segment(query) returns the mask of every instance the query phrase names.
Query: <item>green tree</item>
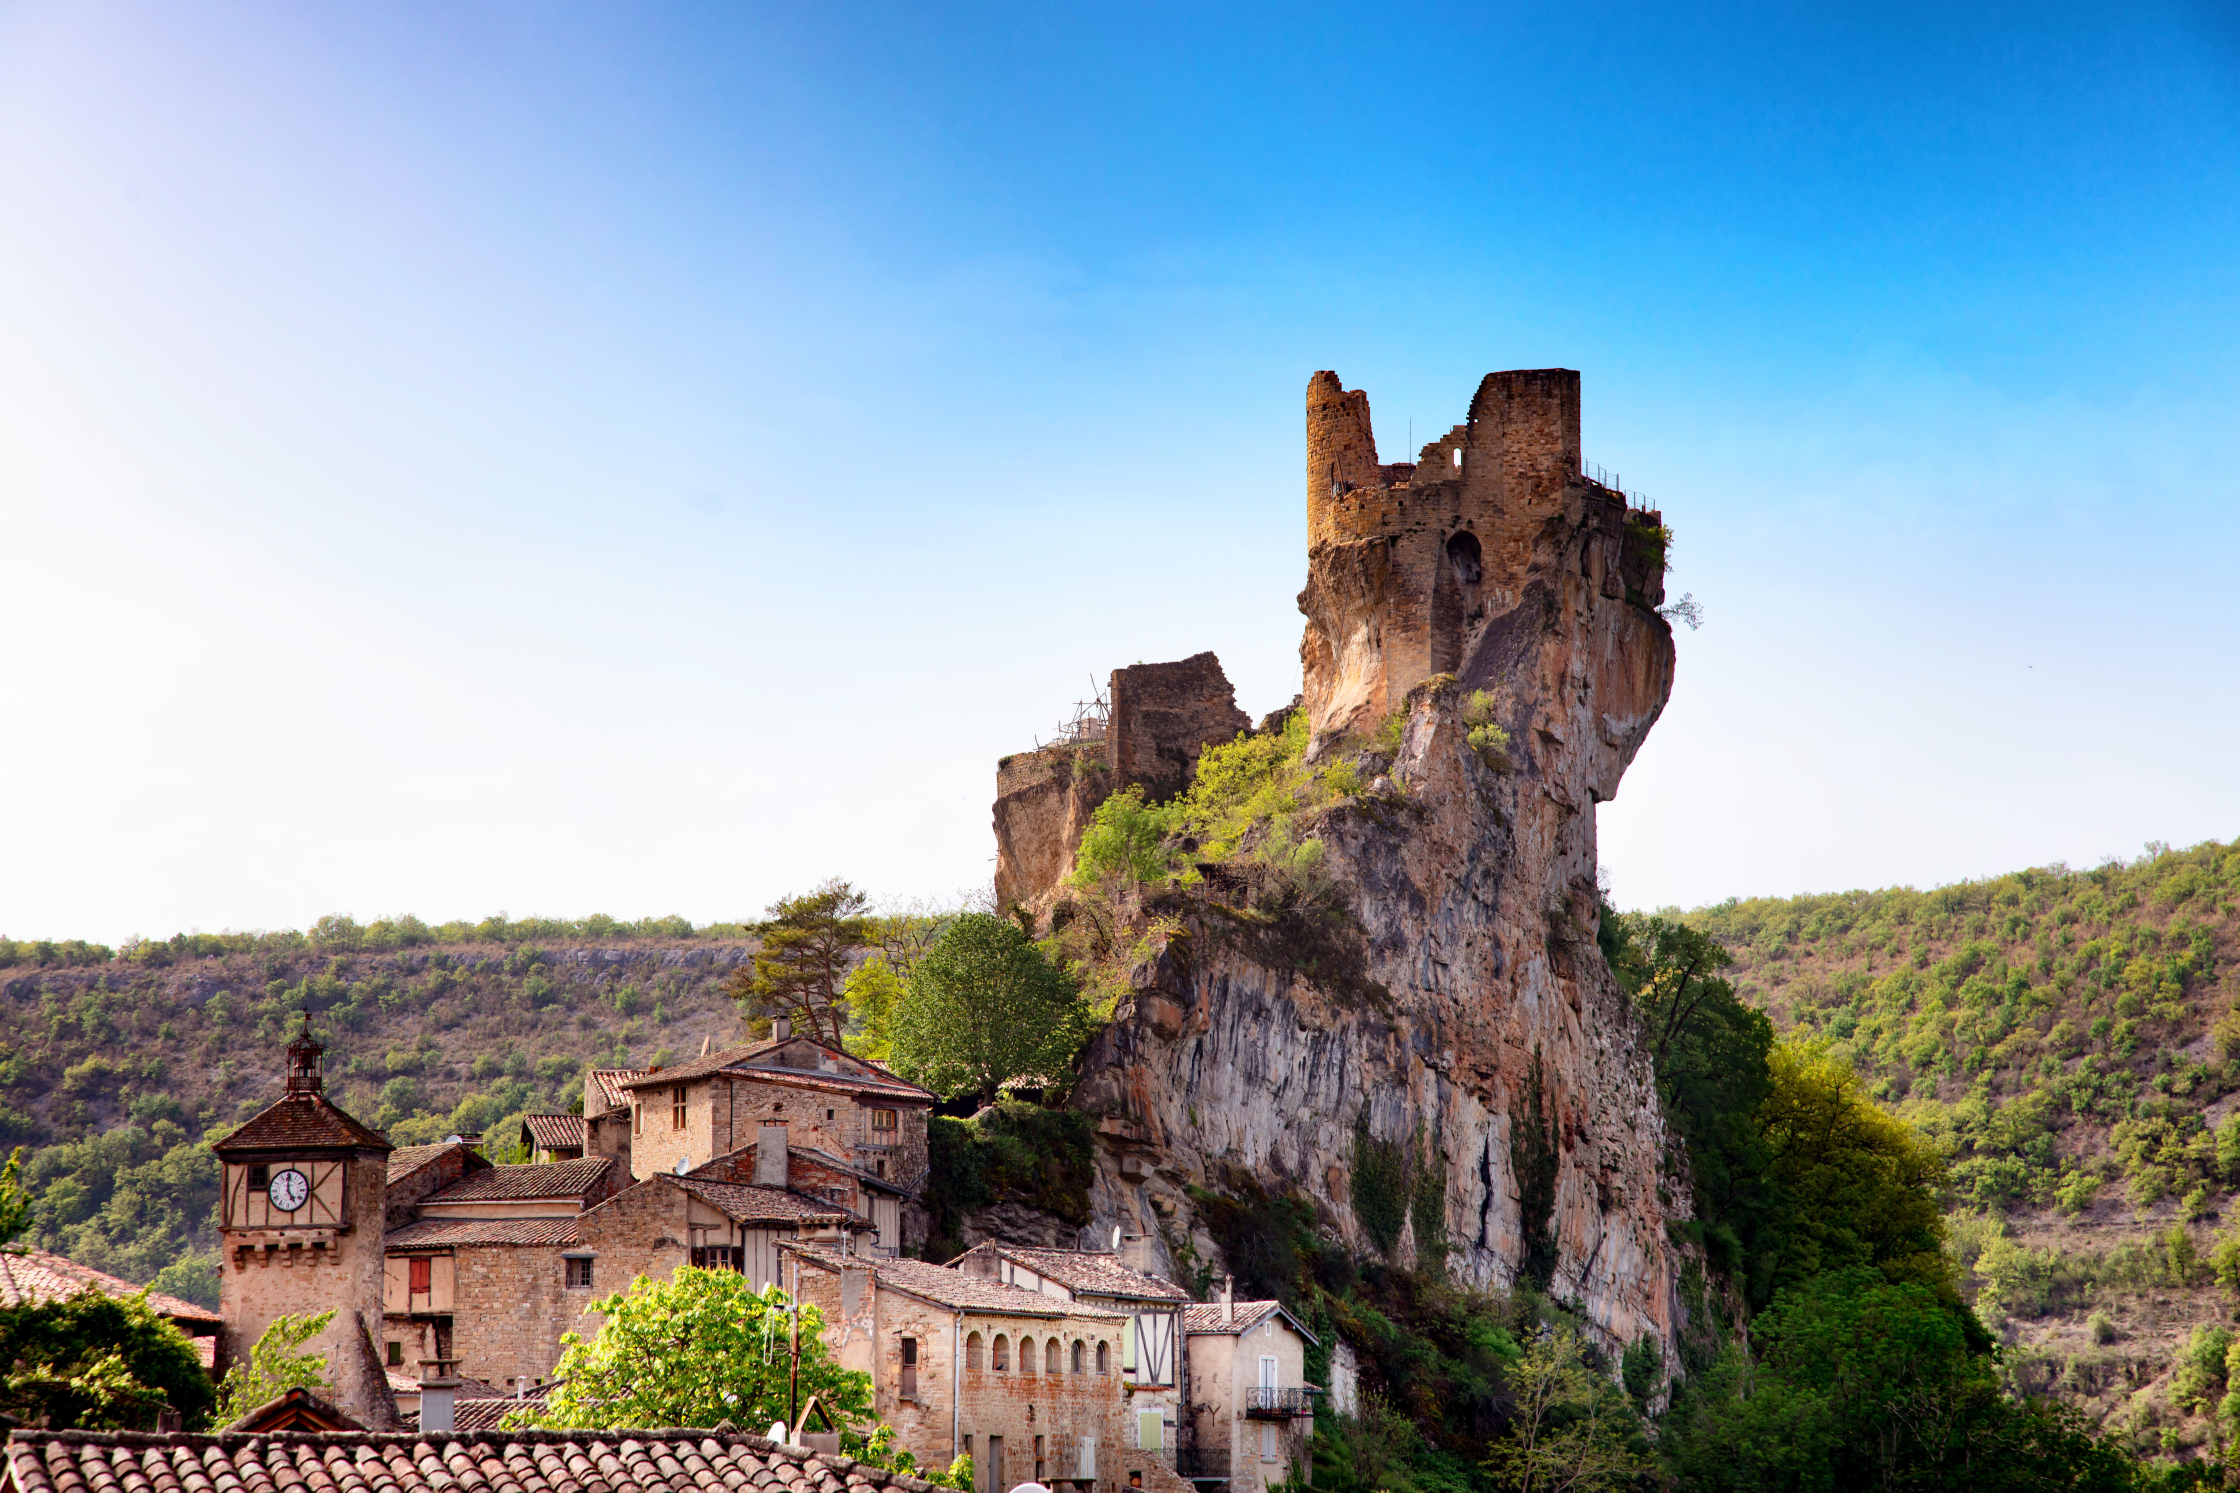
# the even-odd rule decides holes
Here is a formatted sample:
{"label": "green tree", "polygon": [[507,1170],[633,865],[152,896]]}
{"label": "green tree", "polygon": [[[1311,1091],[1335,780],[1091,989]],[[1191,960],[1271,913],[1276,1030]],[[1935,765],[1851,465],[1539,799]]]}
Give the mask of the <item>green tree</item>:
{"label": "green tree", "polygon": [[725,990],[752,1017],[794,1016],[803,1032],[837,1048],[842,1045],[846,1019],[845,983],[853,967],[855,951],[872,941],[876,929],[868,894],[835,877],[806,894],[781,898],[769,907],[769,918],[751,926],[760,943],[750,970],[739,971],[726,982]]}
{"label": "green tree", "polygon": [[856,1056],[884,1062],[891,1057],[893,1025],[897,1011],[907,995],[904,979],[885,955],[873,955],[849,974],[843,988],[846,1004],[859,1029],[847,1041],[847,1050]]}
{"label": "green tree", "polygon": [[325,1331],[335,1316],[333,1308],[321,1313],[285,1314],[274,1319],[255,1344],[247,1361],[234,1363],[219,1386],[215,1418],[221,1427],[297,1387],[330,1397],[335,1391],[327,1375],[324,1356],[300,1351],[305,1343]]}
{"label": "green tree", "polygon": [[2137,1486],[2137,1464],[2069,1408],[2011,1400],[2000,1389],[1990,1353],[1966,1312],[1922,1282],[1895,1282],[1864,1266],[1828,1272],[1782,1291],[1752,1327],[1756,1357],[1738,1347],[1728,1349],[1711,1371],[1686,1381],[1659,1435],[1659,1456],[1675,1485],[1709,1493],[1765,1493],[1793,1489],[2116,1490]]}
{"label": "green tree", "polygon": [[1585,1361],[1575,1329],[1551,1326],[1529,1345],[1506,1375],[1515,1408],[1508,1435],[1493,1444],[1483,1462],[1495,1487],[1520,1493],[1589,1493],[1632,1486],[1650,1464],[1634,1447],[1637,1420],[1625,1395]]}
{"label": "green tree", "polygon": [[1871,1265],[1892,1282],[1913,1281],[1931,1287],[1948,1303],[1958,1303],[1952,1263],[1944,1251],[1946,1231],[1942,1210],[1946,1171],[1942,1157],[1909,1125],[1879,1108],[1863,1092],[1856,1070],[1817,1046],[1788,1040],[1770,1055],[1771,1088],[1758,1114],[1767,1154],[1764,1182],[1776,1190],[1780,1209],[1759,1240],[1762,1267],[1753,1267],[1753,1287],[1793,1284],[1828,1270]]}
{"label": "green tree", "polygon": [[974,1092],[993,1104],[1004,1082],[1025,1075],[1053,1078],[1067,1069],[1089,1026],[1089,1014],[1073,982],[1009,919],[977,912],[959,917],[913,971],[909,994],[894,1019],[893,1061],[896,1072],[949,1098]]}
{"label": "green tree", "polygon": [[1687,1145],[1698,1219],[1703,1223],[1707,1250],[1714,1264],[1732,1273],[1745,1265],[1745,1241],[1759,1233],[1769,1198],[1760,1184],[1767,1157],[1758,1113],[1772,1086],[1768,1055],[1775,1039],[1765,1014],[1742,1003],[1720,971],[1732,962],[1727,950],[1700,931],[1660,916],[1622,915],[1604,906],[1598,938],[1612,970],[1642,1019],[1664,1112]]}
{"label": "green tree", "polygon": [[33,1210],[32,1199],[19,1180],[24,1156],[23,1148],[19,1146],[12,1150],[4,1167],[0,1167],[0,1248],[10,1244],[31,1224]]}
{"label": "green tree", "polygon": [[[774,1285],[759,1293],[737,1272],[683,1267],[665,1282],[639,1276],[627,1290],[591,1304],[604,1321],[593,1340],[566,1333],[556,1377],[560,1385],[543,1406],[516,1412],[517,1423],[576,1429],[715,1425],[724,1419],[756,1431],[789,1417],[792,1331],[788,1297]],[[867,1448],[875,1423],[870,1375],[840,1367],[824,1342],[822,1312],[806,1302],[800,1307],[798,1391],[803,1406],[812,1394],[842,1432],[844,1449]]]}
{"label": "green tree", "polygon": [[190,1340],[140,1297],[113,1298],[90,1286],[68,1298],[0,1308],[0,1411],[28,1424],[58,1429],[153,1429],[157,1410],[165,1404],[180,1412],[189,1430],[203,1427],[214,1393]]}

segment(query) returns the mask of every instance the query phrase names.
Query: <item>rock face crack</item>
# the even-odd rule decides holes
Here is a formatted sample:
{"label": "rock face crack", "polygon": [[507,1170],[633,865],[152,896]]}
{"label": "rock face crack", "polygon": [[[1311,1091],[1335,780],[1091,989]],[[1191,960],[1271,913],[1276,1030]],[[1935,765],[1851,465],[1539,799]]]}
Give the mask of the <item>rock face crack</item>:
{"label": "rock face crack", "polygon": [[[1366,396],[1319,372],[1307,395],[1308,577],[1302,593],[1302,696],[1316,761],[1356,751],[1396,714],[1403,717],[1386,791],[1341,800],[1292,827],[1322,841],[1329,892],[1266,926],[1215,910],[1212,887],[1161,906],[1188,934],[1190,957],[1151,970],[1086,1056],[1075,1102],[1099,1114],[1141,1104],[1159,1154],[1123,1175],[1116,1147],[1101,1147],[1092,1227],[1120,1226],[1214,1258],[1212,1235],[1195,1228],[1191,1187],[1218,1187],[1242,1174],[1312,1202],[1321,1225],[1364,1253],[1379,1249],[1355,1213],[1357,1134],[1435,1170],[1389,1252],[1402,1263],[1440,1236],[1448,1269],[1467,1281],[1511,1286],[1528,1270],[1581,1307],[1608,1348],[1648,1335],[1673,1350],[1676,1267],[1666,1231],[1686,1189],[1659,1196],[1668,1136],[1630,1014],[1595,946],[1595,804],[1609,801],[1671,692],[1675,657],[1662,603],[1662,519],[1581,475],[1578,374],[1566,369],[1488,374],[1461,424],[1406,463],[1379,464]],[[1125,763],[1015,763],[998,807],[1009,884],[1031,902],[1070,857],[1095,790],[1138,781],[1156,796],[1236,719],[1216,662],[1204,655],[1138,678]],[[1503,752],[1474,748],[1464,710],[1508,733]],[[1537,1094],[1544,1147],[1515,1129]]]}

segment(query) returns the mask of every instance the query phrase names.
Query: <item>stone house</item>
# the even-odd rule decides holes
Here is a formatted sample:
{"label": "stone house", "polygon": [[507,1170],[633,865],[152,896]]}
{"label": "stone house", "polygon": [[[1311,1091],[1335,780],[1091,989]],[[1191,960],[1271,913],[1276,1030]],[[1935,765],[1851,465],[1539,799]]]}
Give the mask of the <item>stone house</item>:
{"label": "stone house", "polygon": [[876,1413],[925,1466],[946,1466],[959,1452],[973,1456],[980,1493],[1002,1493],[1030,1480],[1079,1493],[1117,1493],[1132,1486],[1185,1493],[1185,1487],[1156,1455],[1147,1457],[1131,1447],[1120,1361],[1128,1314],[921,1261],[854,1256],[825,1244],[781,1243],[788,1290],[824,1313],[826,1341],[841,1364],[873,1376]]}
{"label": "stone house", "polygon": [[950,1263],[950,1268],[1068,1302],[1078,1302],[1125,1314],[1118,1372],[1126,1406],[1125,1447],[1172,1467],[1178,1434],[1182,1426],[1182,1312],[1192,1299],[1179,1286],[1123,1264],[1118,1253],[1025,1247],[985,1241]]}
{"label": "stone house", "polygon": [[[600,1320],[586,1309],[597,1298],[627,1288],[639,1275],[664,1280],[682,1265],[740,1270],[760,1288],[777,1279],[774,1247],[778,1239],[868,1237],[875,1227],[843,1202],[779,1186],[741,1185],[718,1177],[659,1175],[632,1184],[610,1158],[590,1157],[568,1163],[483,1167],[413,1205],[414,1218],[388,1235],[384,1304],[386,1362],[411,1369],[424,1359],[455,1361],[475,1377],[513,1393],[547,1382],[561,1355],[563,1333],[595,1334]],[[804,1180],[821,1182],[829,1168],[804,1169]]]}
{"label": "stone house", "polygon": [[[604,1156],[545,1165],[493,1166],[469,1151],[457,1180],[406,1202],[399,1198],[392,1211],[410,1210],[386,1235],[382,1327],[385,1366],[414,1370],[423,1359],[471,1360],[474,1375],[492,1383],[536,1382],[558,1358],[558,1336],[580,1311],[566,1291],[565,1247],[578,1216],[614,1195],[628,1182],[618,1163]],[[436,1169],[443,1158],[429,1158],[407,1174],[407,1181]]]}
{"label": "stone house", "polygon": [[1185,1474],[1223,1485],[1223,1493],[1258,1493],[1295,1476],[1302,1482],[1310,1478],[1313,1396],[1305,1377],[1305,1349],[1319,1340],[1275,1301],[1238,1302],[1226,1298],[1217,1303],[1188,1305],[1183,1312],[1190,1442]]}
{"label": "stone house", "polygon": [[821,1200],[869,1222],[874,1232],[855,1241],[857,1251],[893,1257],[901,1254],[905,1196],[902,1184],[860,1170],[838,1157],[809,1146],[791,1144],[788,1125],[765,1122],[756,1141],[685,1173],[690,1178],[788,1190]]}
{"label": "stone house", "polygon": [[788,1022],[780,1020],[771,1038],[614,1082],[630,1098],[632,1170],[641,1179],[661,1171],[682,1173],[757,1140],[765,1123],[787,1125],[792,1142],[838,1158],[865,1174],[908,1189],[922,1176],[928,1163],[926,1122],[935,1096],[876,1065],[810,1038],[791,1035]]}

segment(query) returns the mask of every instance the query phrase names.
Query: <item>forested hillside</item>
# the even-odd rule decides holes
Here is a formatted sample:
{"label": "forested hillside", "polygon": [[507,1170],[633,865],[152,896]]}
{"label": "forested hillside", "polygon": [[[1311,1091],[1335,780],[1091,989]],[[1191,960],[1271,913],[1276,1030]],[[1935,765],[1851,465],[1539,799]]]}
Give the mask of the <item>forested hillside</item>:
{"label": "forested hillside", "polygon": [[111,950],[81,943],[0,941],[0,1147],[26,1147],[25,1179],[39,1204],[27,1242],[215,1307],[215,1163],[204,1145],[276,1097],[294,1013],[307,1009],[327,1052],[328,1089],[347,1109],[408,1145],[459,1131],[486,1131],[494,1159],[506,1159],[521,1113],[578,1109],[587,1065],[644,1066],[735,1039],[740,1017],[719,986],[751,956],[752,942],[736,924],[696,929],[682,920],[489,921],[432,927],[409,918],[363,926],[337,916],[304,933],[188,935]]}
{"label": "forested hillside", "polygon": [[1941,888],[1733,901],[1680,916],[1731,950],[1736,990],[1786,1032],[1815,1038],[1867,1076],[1871,1093],[1936,1141],[1950,1156],[1951,1230],[1978,1313],[2009,1345],[2004,1364],[2021,1387],[2060,1395],[2165,1453],[2233,1438],[2240,1416],[2240,1353],[2227,1368],[2240,1268],[2240,845],[2212,843],[2077,872],[2058,866]]}

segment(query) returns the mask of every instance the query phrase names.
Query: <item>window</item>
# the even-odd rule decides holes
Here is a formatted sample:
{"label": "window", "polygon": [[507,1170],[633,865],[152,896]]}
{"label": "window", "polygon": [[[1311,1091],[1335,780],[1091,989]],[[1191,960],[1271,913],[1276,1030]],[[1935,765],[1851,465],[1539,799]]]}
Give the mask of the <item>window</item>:
{"label": "window", "polygon": [[425,1295],[432,1291],[432,1259],[427,1257],[417,1257],[408,1260],[408,1293],[414,1295]]}
{"label": "window", "polygon": [[671,1102],[672,1130],[683,1130],[686,1125],[686,1086],[678,1085],[671,1088]]}
{"label": "window", "polygon": [[1096,1373],[1101,1376],[1107,1376],[1110,1372],[1110,1343],[1099,1341],[1096,1350]]}
{"label": "window", "polygon": [[565,1287],[576,1289],[590,1289],[593,1285],[593,1259],[588,1257],[566,1257],[565,1262]]}
{"label": "window", "polygon": [[1006,1371],[1009,1367],[1009,1341],[1006,1335],[999,1334],[993,1339],[992,1358],[992,1366],[995,1371]]}
{"label": "window", "polygon": [[1037,1370],[1039,1359],[1036,1342],[1031,1338],[1023,1336],[1018,1342],[1017,1349],[1019,1370],[1022,1374],[1033,1375]]}
{"label": "window", "polygon": [[1063,1364],[1062,1346],[1057,1339],[1053,1338],[1048,1341],[1045,1360],[1047,1373],[1054,1375],[1062,1372]]}
{"label": "window", "polygon": [[827,1108],[827,1122],[835,1121],[836,1115],[836,1111],[832,1108]]}
{"label": "window", "polygon": [[915,1400],[917,1396],[917,1339],[910,1337],[905,1337],[900,1340],[899,1398],[906,1400]]}
{"label": "window", "polygon": [[1280,1456],[1280,1440],[1278,1426],[1272,1423],[1263,1422],[1260,1427],[1260,1460],[1265,1463],[1272,1463],[1278,1461]]}
{"label": "window", "polygon": [[743,1271],[743,1250],[736,1246],[704,1246],[691,1249],[691,1262],[694,1267],[703,1269]]}
{"label": "window", "polygon": [[979,1333],[975,1332],[969,1335],[966,1344],[966,1367],[968,1371],[977,1372],[982,1368],[983,1339]]}
{"label": "window", "polygon": [[1277,1387],[1277,1370],[1278,1360],[1273,1356],[1263,1356],[1258,1359],[1259,1386],[1264,1389],[1273,1389]]}
{"label": "window", "polygon": [[1162,1448],[1163,1410],[1153,1409],[1139,1412],[1137,1417],[1138,1427],[1138,1448],[1148,1450],[1158,1450]]}
{"label": "window", "polygon": [[882,1179],[887,1178],[887,1161],[884,1157],[875,1159],[876,1176]]}
{"label": "window", "polygon": [[401,1341],[391,1340],[386,1343],[386,1363],[390,1366],[401,1366],[403,1362],[403,1345]]}
{"label": "window", "polygon": [[642,1134],[643,1126],[643,1104],[637,1104],[632,1106],[633,1124],[633,1134]]}
{"label": "window", "polygon": [[1071,1363],[1070,1368],[1072,1373],[1079,1374],[1086,1372],[1086,1347],[1082,1341],[1077,1340],[1072,1344],[1071,1353]]}
{"label": "window", "polygon": [[1034,1439],[1034,1477],[1037,1482],[1042,1482],[1046,1475],[1046,1437],[1038,1434]]}
{"label": "window", "polygon": [[898,1131],[898,1111],[893,1109],[876,1109],[871,1110],[871,1131],[892,1133]]}

